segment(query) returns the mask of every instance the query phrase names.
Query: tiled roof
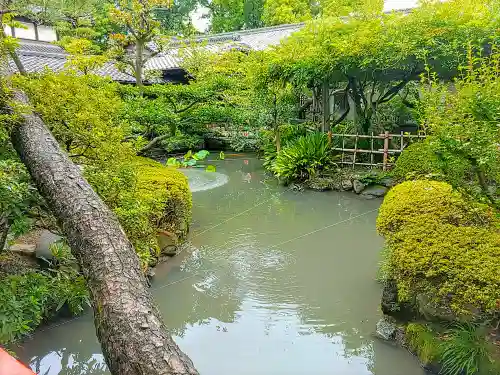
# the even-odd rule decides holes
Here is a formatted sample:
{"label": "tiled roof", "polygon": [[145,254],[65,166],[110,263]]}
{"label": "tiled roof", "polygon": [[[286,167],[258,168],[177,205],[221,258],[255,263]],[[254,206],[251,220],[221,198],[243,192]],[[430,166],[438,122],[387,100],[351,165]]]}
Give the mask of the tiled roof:
{"label": "tiled roof", "polygon": [[[45,42],[22,40],[21,39],[17,50],[17,53],[24,67],[28,73],[39,72],[48,69],[56,72],[64,69],[67,59],[68,54],[61,47]],[[124,73],[120,71],[111,63],[107,63],[96,72],[100,75],[105,76],[119,82],[130,83],[136,82],[133,76]],[[10,64],[12,70],[16,71],[16,67],[12,61]]]}
{"label": "tiled roof", "polygon": [[[147,61],[144,70],[166,70],[179,68],[184,58],[192,55],[193,48],[201,48],[208,51],[218,53],[231,49],[238,48],[257,50],[262,50],[272,45],[277,45],[282,40],[301,28],[304,24],[292,24],[226,33],[202,37],[187,41],[182,40],[172,41],[173,48],[161,53]],[[21,61],[28,72],[39,72],[47,68],[54,71],[59,71],[64,69],[68,54],[61,47],[45,42],[20,40],[20,45],[17,51]],[[134,76],[120,72],[112,63],[108,63],[97,72],[104,76],[108,76],[117,82],[135,82]],[[154,44],[149,44],[150,49],[155,50]],[[15,66],[11,63],[11,67],[15,70]]]}

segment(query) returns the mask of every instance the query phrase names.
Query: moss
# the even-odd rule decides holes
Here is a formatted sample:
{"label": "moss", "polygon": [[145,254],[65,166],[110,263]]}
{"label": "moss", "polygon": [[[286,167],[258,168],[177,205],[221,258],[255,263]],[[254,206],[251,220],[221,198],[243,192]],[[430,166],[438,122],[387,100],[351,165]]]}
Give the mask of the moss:
{"label": "moss", "polygon": [[416,180],[414,181],[407,181],[394,187],[386,196],[380,209],[377,221],[377,230],[383,235],[388,235],[399,230],[408,223],[421,223],[430,220],[457,225],[466,225],[483,224],[491,221],[492,213],[486,207],[467,203],[459,193],[453,190],[452,186],[444,182],[425,180]]}
{"label": "moss", "polygon": [[397,160],[394,168],[391,173],[394,178],[401,181],[409,178],[413,178],[431,175],[437,175],[441,174],[441,169],[438,157],[430,142],[426,141],[422,141],[413,144],[407,147]]}
{"label": "moss", "polygon": [[174,168],[170,168],[150,159],[140,157],[136,157],[131,162],[136,174],[135,184],[134,188],[121,193],[118,202],[113,209],[129,238],[134,245],[145,267],[152,261],[151,256],[156,258],[160,251],[157,240],[158,232],[164,230],[174,233],[181,239],[187,234],[191,217],[192,199],[187,180],[183,174]]}
{"label": "moss", "polygon": [[430,296],[432,305],[439,310],[450,310],[457,316],[472,315],[480,315],[499,312],[500,290],[500,232],[494,222],[495,217],[491,209],[468,202],[447,183],[433,181],[420,180],[404,182],[390,191],[381,207],[377,221],[377,226],[380,233],[386,236],[389,249],[390,277],[397,282],[399,300],[407,302],[416,301],[421,295]]}
{"label": "moss", "polygon": [[405,334],[406,343],[411,351],[417,354],[420,360],[425,364],[429,364],[439,359],[442,353],[441,346],[441,342],[435,332],[434,332],[426,325],[418,323],[411,323],[406,326],[406,336]]}
{"label": "moss", "polygon": [[449,307],[458,315],[464,315],[500,312],[498,305],[500,298],[500,264],[498,260],[500,256],[500,233],[487,228],[459,226],[433,221],[426,217],[422,222],[409,225],[388,237],[388,244],[391,250],[391,270],[398,285],[398,295],[401,300],[411,300],[422,294],[433,296],[433,303],[437,306]]}

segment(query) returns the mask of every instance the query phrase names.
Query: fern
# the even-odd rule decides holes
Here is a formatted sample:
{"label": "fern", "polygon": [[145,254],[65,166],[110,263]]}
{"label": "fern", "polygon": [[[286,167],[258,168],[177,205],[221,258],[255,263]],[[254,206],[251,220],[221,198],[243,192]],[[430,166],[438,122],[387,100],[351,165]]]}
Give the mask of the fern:
{"label": "fern", "polygon": [[458,324],[448,332],[449,337],[441,344],[442,348],[442,356],[441,356],[443,368],[442,375],[472,375],[484,373],[486,369],[491,363],[490,353],[491,345],[485,338],[486,331],[484,327],[469,323]]}

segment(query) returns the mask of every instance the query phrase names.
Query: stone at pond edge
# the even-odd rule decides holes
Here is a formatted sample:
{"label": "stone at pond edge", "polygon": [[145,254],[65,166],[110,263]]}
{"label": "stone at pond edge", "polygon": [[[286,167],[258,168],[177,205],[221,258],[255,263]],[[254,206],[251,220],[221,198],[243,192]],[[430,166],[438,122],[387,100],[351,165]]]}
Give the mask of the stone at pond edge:
{"label": "stone at pond edge", "polygon": [[19,244],[14,244],[9,247],[9,251],[23,253],[21,254],[30,255],[34,255],[36,247],[36,245],[34,244],[27,244],[17,243]]}
{"label": "stone at pond edge", "polygon": [[167,255],[171,256],[176,255],[177,252],[178,238],[175,234],[167,231],[159,231],[158,234],[158,244],[160,248],[160,253],[163,255]]}
{"label": "stone at pond edge", "polygon": [[418,294],[416,298],[416,303],[418,310],[419,314],[429,321],[445,321],[452,322],[460,319],[456,316],[453,312],[446,304],[441,304],[437,303],[430,297],[424,294]]}
{"label": "stone at pond edge", "polygon": [[389,177],[385,177],[381,180],[380,181],[380,185],[382,185],[388,188],[395,186],[395,182],[393,178]]}
{"label": "stone at pond edge", "polygon": [[411,305],[407,303],[403,303],[399,302],[398,297],[397,283],[393,280],[389,280],[384,282],[382,292],[381,305],[381,309],[384,315],[390,316],[402,321],[408,321],[412,319],[416,316],[416,313]]}
{"label": "stone at pond edge", "polygon": [[374,185],[368,187],[361,192],[361,195],[366,198],[370,199],[383,197],[387,193],[388,189],[387,187],[380,185]]}
{"label": "stone at pond edge", "polygon": [[353,188],[353,182],[349,179],[345,180],[342,180],[341,185],[342,190],[347,191],[352,190]]}
{"label": "stone at pond edge", "polygon": [[58,235],[47,230],[43,230],[40,235],[40,236],[36,245],[35,253],[37,258],[43,258],[48,260],[52,260],[53,256],[51,251],[50,246],[61,239],[62,237]]}
{"label": "stone at pond edge", "polygon": [[150,279],[152,279],[155,275],[155,270],[153,268],[149,268],[146,273],[146,276]]}
{"label": "stone at pond edge", "polygon": [[327,177],[314,177],[307,181],[307,187],[312,190],[321,191],[323,191],[335,189],[334,184],[335,186],[336,182],[333,178]]}
{"label": "stone at pond edge", "polygon": [[353,182],[353,189],[355,193],[359,194],[365,189],[366,185],[360,181],[355,179]]}
{"label": "stone at pond edge", "polygon": [[394,341],[396,337],[397,329],[398,328],[393,319],[389,317],[385,316],[377,322],[375,336],[381,339],[388,341]]}

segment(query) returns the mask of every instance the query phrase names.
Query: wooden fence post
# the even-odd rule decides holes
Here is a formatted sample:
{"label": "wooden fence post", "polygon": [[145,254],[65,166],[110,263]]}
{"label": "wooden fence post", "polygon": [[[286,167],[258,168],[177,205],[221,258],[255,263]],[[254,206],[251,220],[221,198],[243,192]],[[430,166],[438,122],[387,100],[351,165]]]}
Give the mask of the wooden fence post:
{"label": "wooden fence post", "polygon": [[389,132],[387,131],[385,131],[384,136],[384,140],[383,159],[383,171],[386,171],[387,169],[388,159],[389,141]]}

